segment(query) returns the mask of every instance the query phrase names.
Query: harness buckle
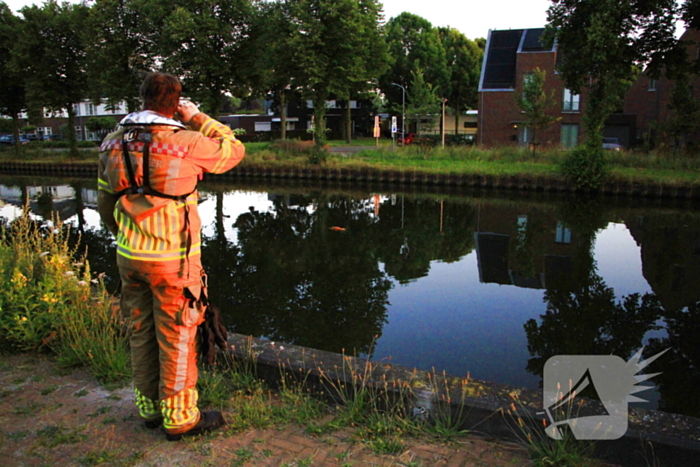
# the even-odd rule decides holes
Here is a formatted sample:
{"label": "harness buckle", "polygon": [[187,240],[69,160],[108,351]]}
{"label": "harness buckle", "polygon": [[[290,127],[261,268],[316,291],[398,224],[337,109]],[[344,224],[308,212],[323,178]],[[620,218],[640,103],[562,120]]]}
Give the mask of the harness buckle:
{"label": "harness buckle", "polygon": [[138,136],[139,132],[139,128],[134,128],[127,130],[123,135],[123,140],[127,142],[132,142],[136,140]]}

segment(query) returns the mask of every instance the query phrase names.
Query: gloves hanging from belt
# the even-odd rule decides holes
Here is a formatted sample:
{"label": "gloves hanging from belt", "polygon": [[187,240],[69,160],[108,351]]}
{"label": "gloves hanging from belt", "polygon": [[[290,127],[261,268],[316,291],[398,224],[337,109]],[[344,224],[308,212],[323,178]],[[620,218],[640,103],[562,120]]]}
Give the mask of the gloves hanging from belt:
{"label": "gloves hanging from belt", "polygon": [[206,308],[204,321],[199,325],[198,330],[200,337],[200,357],[203,362],[210,365],[214,363],[217,352],[217,347],[223,351],[227,351],[227,330],[223,322],[219,308],[213,304],[209,303]]}

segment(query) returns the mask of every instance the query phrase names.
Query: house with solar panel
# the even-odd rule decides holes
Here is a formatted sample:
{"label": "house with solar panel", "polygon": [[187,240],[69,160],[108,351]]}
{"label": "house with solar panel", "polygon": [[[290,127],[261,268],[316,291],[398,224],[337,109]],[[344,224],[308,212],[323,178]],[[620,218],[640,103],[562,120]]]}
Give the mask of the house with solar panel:
{"label": "house with solar panel", "polygon": [[583,100],[577,95],[568,90],[556,72],[557,56],[556,46],[546,46],[540,41],[545,28],[532,29],[504,30],[491,30],[488,36],[479,86],[479,99],[478,144],[489,147],[511,145],[525,146],[532,141],[532,130],[523,125],[523,114],[517,103],[517,98],[522,92],[523,82],[531,71],[538,68],[546,72],[545,90],[554,90],[555,104],[550,111],[561,119],[546,129],[538,132],[538,139],[545,147],[560,144],[565,147],[573,147],[578,143],[581,129],[581,120]]}
{"label": "house with solar panel", "polygon": [[[560,119],[546,129],[538,131],[538,141],[545,146],[573,147],[580,141],[582,128],[581,119],[586,97],[574,93],[565,87],[564,83],[556,71],[558,58],[556,45],[545,46],[541,40],[544,29],[491,30],[488,36],[479,86],[479,97],[478,144],[488,147],[511,145],[525,146],[532,142],[532,130],[523,124],[523,114],[517,103],[517,97],[521,95],[524,80],[536,67],[546,72],[545,89],[554,93],[555,103],[550,112]],[[617,138],[624,147],[629,147],[636,133],[635,116],[619,112],[612,115],[605,124],[604,136]]]}

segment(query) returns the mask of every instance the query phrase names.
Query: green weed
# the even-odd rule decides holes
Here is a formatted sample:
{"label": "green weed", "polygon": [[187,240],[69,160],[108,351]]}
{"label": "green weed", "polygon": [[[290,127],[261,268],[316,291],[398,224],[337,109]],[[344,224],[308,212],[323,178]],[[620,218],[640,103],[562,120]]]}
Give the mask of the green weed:
{"label": "green weed", "polygon": [[75,444],[80,442],[87,438],[85,434],[81,433],[82,427],[72,430],[62,426],[56,425],[49,425],[37,431],[37,436],[39,444],[45,447],[52,448],[60,445],[69,444]]}
{"label": "green weed", "polygon": [[[563,432],[560,440],[551,439],[545,432],[547,421],[543,419],[539,422],[535,420],[516,394],[510,394],[514,401],[507,412],[509,418],[511,422],[511,429],[521,442],[527,448],[532,465],[539,467],[557,466],[562,467],[582,467],[599,465],[593,458],[595,446],[592,442],[576,440],[570,431]],[[571,401],[568,405],[560,410],[566,411],[562,418],[570,419],[576,408]]]}
{"label": "green weed", "polygon": [[100,382],[123,381],[130,373],[127,337],[121,329],[118,313],[112,312],[109,296],[100,280],[92,278],[89,265],[83,258],[76,258],[74,249],[69,246],[69,232],[57,218],[41,224],[31,219],[27,208],[20,216],[10,223],[0,227],[0,304],[0,350],[18,351],[53,350],[58,354],[59,362],[65,365],[87,365]]}
{"label": "green weed", "polygon": [[92,451],[83,456],[78,459],[78,463],[83,466],[96,466],[102,464],[113,464],[116,459],[118,458],[119,452],[107,450],[98,450],[96,451]]}
{"label": "green weed", "polygon": [[58,389],[58,386],[56,385],[50,385],[41,389],[40,394],[43,395],[48,395],[54,392]]}

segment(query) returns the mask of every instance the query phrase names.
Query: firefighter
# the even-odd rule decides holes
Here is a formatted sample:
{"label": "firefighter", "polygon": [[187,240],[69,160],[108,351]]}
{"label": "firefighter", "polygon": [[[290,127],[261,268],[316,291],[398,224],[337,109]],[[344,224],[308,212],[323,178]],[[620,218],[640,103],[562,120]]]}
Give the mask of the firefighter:
{"label": "firefighter", "polygon": [[200,254],[200,235],[201,223],[197,208],[198,195],[195,187],[203,173],[223,173],[237,165],[244,157],[245,149],[229,128],[199,111],[193,103],[181,99],[181,85],[175,76],[154,72],[146,77],[140,89],[144,109],[125,116],[115,131],[106,136],[101,146],[98,171],[98,210],[103,221],[117,239],[117,262],[122,282],[121,305],[123,313],[131,319],[130,343],[136,404],[147,428],[164,427],[167,439],[172,441],[215,429],[226,423],[219,411],[200,412],[197,406],[197,355],[196,344],[197,326],[203,321],[206,285]]}

